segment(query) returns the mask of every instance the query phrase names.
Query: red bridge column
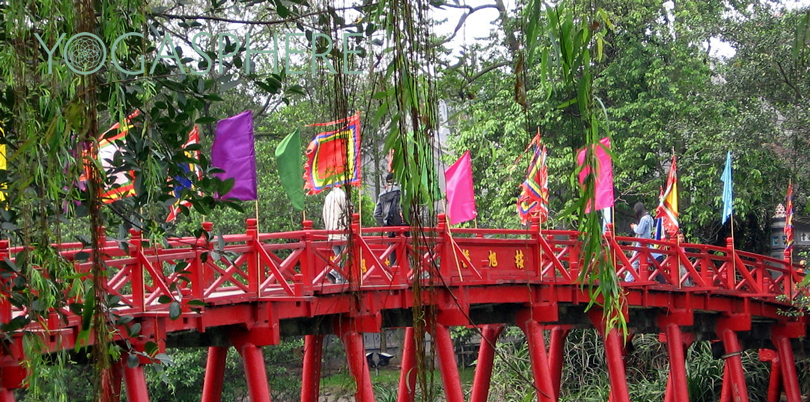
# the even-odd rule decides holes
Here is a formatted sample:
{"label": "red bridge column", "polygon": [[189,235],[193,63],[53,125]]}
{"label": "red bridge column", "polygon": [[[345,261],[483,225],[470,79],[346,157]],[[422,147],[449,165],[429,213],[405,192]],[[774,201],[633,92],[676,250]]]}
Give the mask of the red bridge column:
{"label": "red bridge column", "polygon": [[270,402],[271,399],[264,358],[261,347],[256,346],[247,341],[236,347],[243,359],[243,363],[247,380],[247,384],[251,402]]}
{"label": "red bridge column", "polygon": [[680,327],[677,324],[671,323],[666,326],[667,342],[670,365],[670,372],[668,377],[667,394],[672,396],[668,401],[677,402],[688,402],[689,400],[686,372],[684,349],[684,344]]}
{"label": "red bridge column", "polygon": [[766,399],[766,402],[779,402],[781,391],[781,383],[782,383],[780,362],[776,351],[769,349],[759,349],[759,360],[765,362],[771,362],[770,366],[771,370],[770,373],[768,391]]}
{"label": "red bridge column", "polygon": [[206,367],[201,402],[221,402],[226,360],[228,348],[213,346],[208,348]]}
{"label": "red bridge column", "polygon": [[123,375],[123,366],[126,364],[124,359],[119,359],[119,361],[115,362],[108,371],[109,379],[102,382],[102,400],[106,402],[116,402],[120,401],[120,397]]}
{"label": "red bridge column", "polygon": [[605,346],[607,365],[610,383],[610,402],[630,402],[624,362],[624,344],[627,338],[620,337],[618,329],[612,329],[606,334],[606,323],[603,315],[603,311],[599,309],[593,308],[588,311],[589,317],[603,338]]}
{"label": "red bridge column", "polygon": [[551,371],[554,390],[557,397],[559,397],[562,370],[564,357],[563,353],[565,340],[570,330],[570,328],[558,325],[551,327],[551,334],[549,350],[549,368]]}
{"label": "red bridge column", "polygon": [[319,391],[322,362],[323,341],[324,335],[306,335],[304,345],[304,355],[303,364],[302,383],[301,402],[318,402]]}
{"label": "red bridge column", "polygon": [[414,402],[415,398],[415,391],[417,374],[416,357],[416,346],[415,331],[413,327],[406,327],[404,336],[400,378],[398,392],[398,402]]}
{"label": "red bridge column", "polygon": [[143,364],[136,367],[132,368],[124,364],[124,381],[126,385],[126,389],[127,401],[149,402],[149,399]]}
{"label": "red bridge column", "polygon": [[357,324],[354,320],[346,318],[338,323],[336,332],[344,344],[350,371],[356,382],[357,390],[355,397],[356,402],[374,402],[374,397],[368,364],[366,359],[362,333],[355,328]]}
{"label": "red bridge column", "polygon": [[799,388],[797,372],[790,339],[778,333],[773,340],[778,350],[779,358],[781,362],[783,386],[788,402],[801,402],[801,393]]}
{"label": "red bridge column", "polygon": [[488,397],[491,381],[491,377],[495,352],[495,346],[500,335],[504,327],[503,325],[483,325],[481,340],[472,388],[472,392],[470,402],[486,402]]}
{"label": "red bridge column", "polygon": [[464,402],[464,398],[463,394],[453,345],[449,330],[449,328],[436,322],[434,330],[434,334],[442,379],[445,390],[445,396],[448,402]]}
{"label": "red bridge column", "polygon": [[538,322],[531,318],[530,312],[524,311],[524,314],[519,314],[517,320],[517,324],[525,334],[531,359],[532,369],[537,394],[539,402],[554,401],[556,398],[553,388],[553,383],[552,376],[550,371],[547,353],[543,336],[543,328]]}
{"label": "red bridge column", "polygon": [[0,388],[0,402],[15,402],[15,398],[14,395],[13,390],[4,388]]}
{"label": "red bridge column", "polygon": [[742,350],[737,337],[736,332],[730,329],[722,329],[722,334],[726,356],[727,354],[725,370],[729,375],[724,377],[724,387],[726,387],[726,380],[730,380],[728,387],[731,398],[736,402],[749,402],[749,399],[745,382],[744,372],[740,355]]}

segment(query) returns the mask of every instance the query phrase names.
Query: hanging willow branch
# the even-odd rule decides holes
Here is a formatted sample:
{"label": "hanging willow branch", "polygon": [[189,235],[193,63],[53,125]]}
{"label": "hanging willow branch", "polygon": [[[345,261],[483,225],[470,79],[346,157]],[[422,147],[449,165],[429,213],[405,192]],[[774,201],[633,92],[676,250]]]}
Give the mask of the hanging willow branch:
{"label": "hanging willow branch", "polygon": [[598,210],[587,210],[595,198],[595,175],[589,174],[582,186],[576,184],[578,173],[584,169],[594,173],[598,171],[595,151],[599,145],[600,139],[611,136],[607,112],[593,92],[593,65],[601,61],[605,35],[613,26],[606,12],[589,3],[581,13],[576,13],[574,5],[565,2],[551,7],[540,0],[530,0],[525,10],[527,46],[526,51],[528,65],[533,65],[538,53],[541,72],[547,72],[541,79],[552,81],[561,81],[569,99],[559,107],[576,109],[577,122],[573,125],[580,128],[586,156],[584,165],[571,176],[571,185],[579,190],[580,197],[571,207],[561,214],[576,222],[582,246],[580,261],[581,270],[579,280],[591,290],[591,302],[588,306],[602,305],[607,328],[619,328],[627,333],[626,320],[622,312],[625,300],[614,265],[602,236],[602,224]]}

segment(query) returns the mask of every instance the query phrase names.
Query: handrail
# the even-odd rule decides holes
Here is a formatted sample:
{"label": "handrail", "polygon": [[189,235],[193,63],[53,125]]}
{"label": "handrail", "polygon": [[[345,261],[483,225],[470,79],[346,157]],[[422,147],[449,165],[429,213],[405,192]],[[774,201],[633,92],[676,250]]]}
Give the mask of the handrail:
{"label": "handrail", "polygon": [[[248,222],[247,233],[212,237],[210,222],[204,226],[209,238],[172,238],[163,245],[152,246],[136,231],[131,232],[123,249],[117,241],[106,241],[100,251],[110,269],[106,292],[121,297],[121,308],[138,312],[169,310],[166,300],[180,303],[187,312],[193,299],[207,303],[223,303],[237,296],[241,299],[306,297],[320,292],[385,287],[402,287],[415,280],[428,280],[465,286],[480,286],[497,283],[578,284],[580,261],[578,232],[569,230],[539,230],[535,222],[529,229],[448,229],[442,216],[437,227],[426,228],[419,249],[414,248],[412,238],[404,237],[409,227],[383,227],[361,228],[355,215],[350,236],[345,240],[328,240],[329,235],[340,232],[312,229],[312,222],[306,222],[302,230],[279,233],[257,233],[255,222]],[[777,296],[793,297],[804,275],[798,266],[787,261],[726,247],[614,236],[610,231],[604,238],[623,286],[630,288],[648,286],[671,291],[720,291],[745,297],[755,297],[777,302]],[[5,322],[24,312],[13,307],[7,295],[15,274],[8,274],[0,283],[0,321]],[[90,266],[76,260],[78,252],[90,252],[82,243],[67,243],[57,247],[64,258],[84,271]],[[14,260],[21,247],[10,248],[7,241],[0,241],[0,257]],[[348,284],[332,284],[329,279],[329,271],[336,271],[349,280]],[[348,250],[336,259],[331,246],[345,246]],[[428,264],[438,264],[437,273]],[[391,264],[395,255],[397,264]]]}

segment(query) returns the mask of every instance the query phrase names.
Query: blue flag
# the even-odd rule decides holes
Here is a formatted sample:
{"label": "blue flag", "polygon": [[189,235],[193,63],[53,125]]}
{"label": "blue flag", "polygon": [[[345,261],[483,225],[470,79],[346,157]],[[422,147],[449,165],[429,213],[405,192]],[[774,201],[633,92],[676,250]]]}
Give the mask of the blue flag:
{"label": "blue flag", "polygon": [[722,197],[723,201],[722,222],[724,225],[733,212],[733,192],[731,158],[731,152],[728,150],[725,167],[721,179],[724,184]]}

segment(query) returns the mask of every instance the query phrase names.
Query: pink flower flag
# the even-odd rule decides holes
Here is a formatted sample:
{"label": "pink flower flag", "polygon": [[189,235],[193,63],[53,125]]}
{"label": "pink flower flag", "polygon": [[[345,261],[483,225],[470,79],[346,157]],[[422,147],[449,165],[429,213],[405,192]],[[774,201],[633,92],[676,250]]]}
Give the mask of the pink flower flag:
{"label": "pink flower flag", "polygon": [[447,200],[447,211],[449,224],[453,225],[475,219],[477,215],[474,196],[473,185],[470,151],[468,149],[463,156],[445,171]]}
{"label": "pink flower flag", "polygon": [[[597,172],[595,178],[595,204],[594,208],[597,210],[614,206],[612,160],[606,149],[611,149],[610,139],[606,137],[600,140],[599,145],[595,145],[593,149],[597,163]],[[579,181],[581,185],[584,185],[586,179],[590,172],[589,166],[585,166],[579,174]],[[586,154],[586,149],[583,149],[578,152],[578,164],[581,166],[585,164]],[[590,202],[586,209],[586,214],[591,211]]]}

